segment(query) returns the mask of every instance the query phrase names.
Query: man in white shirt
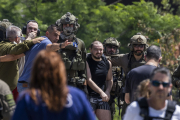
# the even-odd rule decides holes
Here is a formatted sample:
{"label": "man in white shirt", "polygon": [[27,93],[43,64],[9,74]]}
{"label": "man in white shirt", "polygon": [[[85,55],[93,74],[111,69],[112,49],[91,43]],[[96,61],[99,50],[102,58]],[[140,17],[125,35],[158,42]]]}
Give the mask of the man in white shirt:
{"label": "man in white shirt", "polygon": [[156,68],[153,72],[150,79],[151,81],[149,85],[148,86],[150,94],[150,98],[148,99],[143,98],[138,101],[135,101],[130,104],[127,109],[126,113],[124,117],[124,120],[166,120],[180,120],[180,106],[176,105],[174,102],[166,100],[167,96],[167,94],[171,91],[172,85],[171,80],[171,76],[169,70],[165,68]]}

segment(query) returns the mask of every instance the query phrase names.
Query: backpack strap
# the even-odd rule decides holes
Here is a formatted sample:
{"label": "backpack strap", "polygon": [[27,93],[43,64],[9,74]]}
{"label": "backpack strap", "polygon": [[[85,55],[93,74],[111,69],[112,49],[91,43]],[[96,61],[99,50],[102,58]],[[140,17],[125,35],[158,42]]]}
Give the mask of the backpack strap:
{"label": "backpack strap", "polygon": [[173,101],[169,101],[168,99],[168,103],[166,111],[165,118],[155,117],[149,117],[149,111],[148,106],[149,108],[146,98],[143,98],[137,101],[139,105],[140,109],[140,116],[144,118],[144,120],[152,120],[154,118],[165,120],[171,120],[173,114],[175,110],[176,104],[177,103]]}
{"label": "backpack strap", "polygon": [[168,103],[166,111],[165,118],[167,120],[171,120],[173,114],[176,108],[176,103],[177,102],[173,101],[168,100]]}
{"label": "backpack strap", "polygon": [[144,118],[144,120],[148,120],[149,116],[148,118],[149,114],[149,106],[147,101],[146,98],[143,98],[137,101],[139,105],[140,109],[140,116]]}

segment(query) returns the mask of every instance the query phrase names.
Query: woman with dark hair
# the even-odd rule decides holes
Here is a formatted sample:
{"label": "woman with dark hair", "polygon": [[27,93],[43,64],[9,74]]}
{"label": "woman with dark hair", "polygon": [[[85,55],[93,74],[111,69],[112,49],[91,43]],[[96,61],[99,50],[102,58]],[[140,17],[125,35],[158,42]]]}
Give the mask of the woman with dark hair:
{"label": "woman with dark hair", "polygon": [[83,92],[75,88],[67,86],[66,81],[66,72],[64,64],[57,52],[49,52],[45,50],[43,50],[37,55],[33,66],[31,78],[30,83],[30,89],[21,94],[18,101],[16,110],[15,111],[13,118],[13,120],[95,120],[95,117],[90,105]]}

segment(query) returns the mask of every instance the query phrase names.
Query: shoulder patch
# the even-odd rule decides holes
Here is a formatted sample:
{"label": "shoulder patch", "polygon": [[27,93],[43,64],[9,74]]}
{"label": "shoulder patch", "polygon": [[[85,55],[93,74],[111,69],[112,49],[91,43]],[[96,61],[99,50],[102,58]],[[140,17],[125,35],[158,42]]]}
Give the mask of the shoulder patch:
{"label": "shoulder patch", "polygon": [[8,94],[6,95],[5,96],[5,100],[7,103],[9,107],[15,106],[15,104],[14,99],[12,94]]}

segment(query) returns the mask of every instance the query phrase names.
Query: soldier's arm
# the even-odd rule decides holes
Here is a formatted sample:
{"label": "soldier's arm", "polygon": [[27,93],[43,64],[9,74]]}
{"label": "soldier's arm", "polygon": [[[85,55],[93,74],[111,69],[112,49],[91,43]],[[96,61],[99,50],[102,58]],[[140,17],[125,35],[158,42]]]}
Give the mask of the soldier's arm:
{"label": "soldier's arm", "polygon": [[64,48],[68,45],[72,43],[67,41],[69,40],[67,40],[63,43],[57,43],[49,44],[46,46],[46,50],[51,51],[56,51],[60,49]]}
{"label": "soldier's arm", "polygon": [[102,88],[100,88],[96,85],[92,79],[90,69],[88,63],[86,62],[87,76],[87,83],[90,88],[99,94],[100,94],[101,97],[103,101],[108,101],[108,96],[100,89]]}
{"label": "soldier's arm", "polygon": [[112,64],[112,66],[122,66],[123,62],[122,63],[123,54],[119,54],[119,56],[113,58],[112,57],[110,61]]}
{"label": "soldier's arm", "polygon": [[107,88],[105,93],[107,94],[110,99],[110,93],[113,83],[112,69],[112,65],[110,61],[108,61],[110,66],[107,76],[106,80]]}
{"label": "soldier's arm", "polygon": [[11,54],[18,55],[23,53],[30,49],[34,44],[39,43],[46,38],[40,37],[38,38],[36,38],[32,40],[27,40],[19,44],[15,44],[11,46],[8,53]]}
{"label": "soldier's arm", "polygon": [[180,88],[180,64],[173,74],[172,79],[173,77],[172,81],[173,85],[177,88]]}
{"label": "soldier's arm", "polygon": [[[78,74],[83,78],[87,79],[87,75],[86,66],[86,51],[85,44],[83,42],[82,48],[81,52],[82,50],[82,60],[84,61],[85,65],[85,70],[78,71]],[[84,85],[88,85],[87,84],[85,79]]]}
{"label": "soldier's arm", "polygon": [[23,53],[19,55],[8,55],[0,56],[0,62],[7,62],[16,60],[26,55]]}

